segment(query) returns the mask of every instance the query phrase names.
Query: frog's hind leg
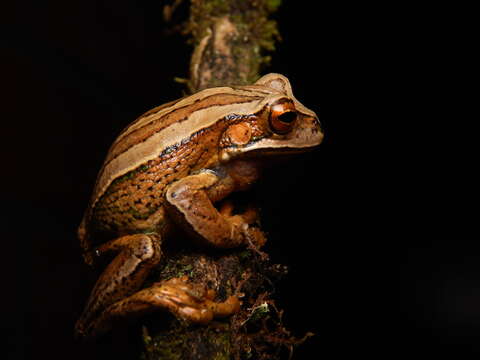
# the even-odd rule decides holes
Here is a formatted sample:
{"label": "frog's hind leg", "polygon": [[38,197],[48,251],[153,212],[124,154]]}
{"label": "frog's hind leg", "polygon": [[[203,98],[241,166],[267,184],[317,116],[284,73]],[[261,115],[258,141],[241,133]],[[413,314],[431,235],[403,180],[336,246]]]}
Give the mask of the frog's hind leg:
{"label": "frog's hind leg", "polygon": [[98,256],[108,252],[113,251],[118,253],[116,256],[103,272],[97,281],[91,293],[84,311],[76,324],[75,331],[77,336],[82,337],[88,337],[91,333],[96,331],[95,327],[102,325],[96,320],[108,306],[130,295],[139,289],[150,271],[160,260],[161,255],[160,244],[160,237],[155,234],[137,234],[120,237],[101,246],[96,251]]}
{"label": "frog's hind leg", "polygon": [[95,336],[108,330],[115,321],[130,317],[142,315],[161,309],[166,309],[180,318],[195,323],[206,324],[215,317],[225,317],[237,312],[240,308],[240,303],[237,296],[233,295],[229,297],[223,302],[214,302],[215,292],[212,290],[208,290],[201,285],[188,283],[186,277],[182,278],[174,278],[154,284],[150,287],[142,290],[111,305],[103,311],[97,319],[91,324],[92,331],[90,336]]}

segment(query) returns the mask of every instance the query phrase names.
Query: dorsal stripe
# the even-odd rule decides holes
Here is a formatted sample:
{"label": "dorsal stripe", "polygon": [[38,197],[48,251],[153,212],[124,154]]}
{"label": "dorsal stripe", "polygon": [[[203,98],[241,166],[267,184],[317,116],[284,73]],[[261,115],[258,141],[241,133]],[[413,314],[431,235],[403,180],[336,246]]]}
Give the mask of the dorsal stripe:
{"label": "dorsal stripe", "polygon": [[181,106],[175,106],[171,109],[165,108],[161,115],[157,115],[150,118],[148,122],[144,123],[142,127],[136,127],[134,130],[128,131],[132,128],[129,126],[120,139],[116,140],[110,149],[104,164],[106,165],[123,153],[127,151],[132,147],[146,140],[154,134],[159,132],[171,125],[177,122],[186,121],[193,112],[208,108],[212,106],[218,106],[228,104],[239,104],[261,99],[259,96],[250,96],[218,93],[207,97],[200,99],[192,104]]}
{"label": "dorsal stripe", "polygon": [[[199,130],[210,127],[219,120],[230,114],[247,115],[251,114],[263,106],[264,96],[240,95],[238,91],[234,91],[233,94],[221,94],[217,92],[207,99],[201,99],[190,106],[180,106],[181,102],[176,103],[174,107],[178,108],[178,112],[172,111],[168,112],[163,120],[157,122],[153,119],[142,127],[144,132],[132,132],[132,138],[128,138],[129,134],[123,137],[123,141],[114,143],[111,149],[97,181],[92,199],[92,208],[112,182],[112,181],[160,155],[164,149],[180,142]],[[156,124],[156,126],[149,126],[149,124]]]}

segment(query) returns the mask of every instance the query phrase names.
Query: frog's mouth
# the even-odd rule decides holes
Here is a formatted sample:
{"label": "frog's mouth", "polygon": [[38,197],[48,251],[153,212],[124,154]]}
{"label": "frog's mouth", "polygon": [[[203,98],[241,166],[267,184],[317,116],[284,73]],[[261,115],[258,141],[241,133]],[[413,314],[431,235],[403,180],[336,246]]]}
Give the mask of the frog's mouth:
{"label": "frog's mouth", "polygon": [[272,148],[261,148],[253,149],[247,153],[247,157],[249,155],[261,157],[270,156],[276,156],[276,155],[280,156],[301,154],[303,153],[312,151],[316,149],[318,145],[312,145],[314,146],[294,147],[288,146]]}

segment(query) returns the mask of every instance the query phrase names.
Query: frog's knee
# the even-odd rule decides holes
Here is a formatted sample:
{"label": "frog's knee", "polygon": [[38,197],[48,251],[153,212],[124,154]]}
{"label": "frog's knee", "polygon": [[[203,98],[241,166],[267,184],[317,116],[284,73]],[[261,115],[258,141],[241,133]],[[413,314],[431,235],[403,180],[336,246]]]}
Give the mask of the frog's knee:
{"label": "frog's knee", "polygon": [[138,237],[138,239],[134,247],[134,254],[137,258],[143,262],[146,261],[152,262],[156,262],[160,259],[161,253],[160,246],[160,242],[158,236],[154,235],[146,234]]}

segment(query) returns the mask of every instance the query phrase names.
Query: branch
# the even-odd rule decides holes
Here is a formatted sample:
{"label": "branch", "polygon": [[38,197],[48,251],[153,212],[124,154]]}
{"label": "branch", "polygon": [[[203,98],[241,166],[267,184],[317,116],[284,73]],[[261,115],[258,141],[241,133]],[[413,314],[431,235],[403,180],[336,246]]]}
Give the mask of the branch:
{"label": "branch", "polygon": [[[253,247],[236,249],[228,252],[202,248],[194,248],[191,241],[177,238],[171,246],[164,250],[164,261],[152,278],[152,282],[187,275],[191,281],[215,289],[217,294],[216,301],[223,301],[231,294],[243,295],[241,311],[222,321],[213,321],[207,325],[191,325],[164,313],[144,319],[143,341],[145,346],[143,358],[147,360],[196,359],[278,359],[283,352],[291,352],[294,346],[304,341],[309,334],[303,339],[294,339],[282,324],[282,311],[278,310],[272,297],[273,286],[286,272],[286,267],[270,263],[266,254]],[[217,86],[251,84],[260,77],[260,68],[271,59],[264,52],[274,50],[275,40],[279,38],[276,23],[267,17],[280,5],[281,0],[191,0],[190,15],[186,31],[191,35],[194,46],[190,69],[190,78],[187,83],[189,90],[195,92],[205,88]]]}
{"label": "branch", "polygon": [[191,60],[189,88],[193,92],[210,87],[230,85],[243,85],[252,83],[259,78],[261,66],[269,62],[270,57],[265,55],[265,52],[274,50],[275,40],[279,38],[276,22],[267,18],[280,4],[280,0],[191,0],[191,10],[188,31],[192,36],[195,47]]}

